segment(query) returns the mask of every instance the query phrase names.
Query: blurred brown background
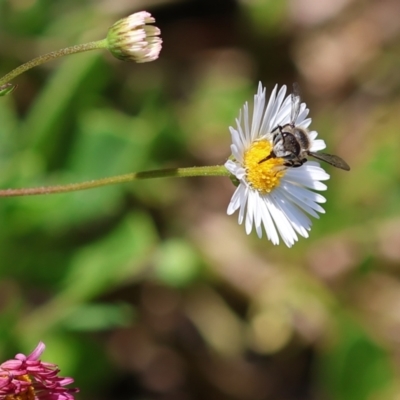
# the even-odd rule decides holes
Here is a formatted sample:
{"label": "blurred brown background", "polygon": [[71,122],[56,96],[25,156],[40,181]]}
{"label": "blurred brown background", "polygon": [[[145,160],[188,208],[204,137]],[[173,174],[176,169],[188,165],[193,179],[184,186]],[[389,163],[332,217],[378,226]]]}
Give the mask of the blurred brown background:
{"label": "blurred brown background", "polygon": [[252,400],[399,399],[400,273],[400,139],[400,2],[396,0],[286,0],[152,1],[0,0],[0,71],[3,75],[23,62],[51,50],[104,37],[109,26],[119,18],[144,9],[152,13],[162,31],[163,49],[158,61],[140,65],[120,62],[101,52],[76,55],[32,70],[14,80],[20,86],[13,94],[0,100],[0,187],[22,187],[76,182],[140,170],[224,163],[229,154],[230,130],[245,100],[251,103],[259,80],[271,91],[274,85],[299,83],[313,119],[312,126],[327,143],[327,152],[340,155],[353,167],[349,174],[326,166],[330,174],[325,215],[314,221],[309,240],[301,238],[291,250],[248,235],[225,211],[235,187],[227,178],[146,181],[78,193],[0,200],[0,331],[2,360],[21,351],[29,353],[40,339],[48,345],[43,359],[60,364],[63,374],[74,376],[82,399],[148,399],[181,400],[203,399]]}

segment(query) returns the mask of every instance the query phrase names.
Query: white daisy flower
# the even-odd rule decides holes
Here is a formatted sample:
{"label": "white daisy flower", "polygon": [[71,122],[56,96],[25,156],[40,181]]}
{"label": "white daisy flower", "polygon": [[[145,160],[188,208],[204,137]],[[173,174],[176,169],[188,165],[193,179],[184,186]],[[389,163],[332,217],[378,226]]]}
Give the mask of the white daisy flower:
{"label": "white daisy flower", "polygon": [[[266,90],[260,83],[254,99],[253,114],[250,118],[248,105],[246,101],[236,122],[237,128],[230,127],[232,142],[231,148],[232,156],[225,164],[230,173],[237,178],[239,184],[230,202],[227,212],[229,216],[239,209],[238,224],[245,223],[246,234],[250,234],[254,227],[260,239],[264,229],[269,240],[274,244],[279,244],[280,237],[289,248],[298,240],[298,234],[307,238],[312,223],[307,214],[319,219],[318,213],[325,213],[324,209],[318,204],[326,201],[325,197],[311,190],[323,191],[328,187],[322,181],[329,179],[329,175],[321,168],[318,162],[308,161],[298,168],[284,167],[285,159],[276,157],[265,160],[273,148],[271,132],[279,125],[283,126],[290,122],[292,103],[290,95],[286,96],[286,85],[279,90],[276,84],[266,106]],[[302,128],[307,129],[311,123],[311,119],[307,117],[309,111],[303,102],[294,124]],[[311,142],[310,151],[315,152],[326,148],[325,142],[317,138],[317,131],[308,131]]]}

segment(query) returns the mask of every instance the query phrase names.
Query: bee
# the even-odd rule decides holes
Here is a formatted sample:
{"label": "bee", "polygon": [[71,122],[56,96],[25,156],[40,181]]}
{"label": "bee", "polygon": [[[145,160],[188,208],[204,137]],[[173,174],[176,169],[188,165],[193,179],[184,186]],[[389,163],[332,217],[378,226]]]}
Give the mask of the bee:
{"label": "bee", "polygon": [[337,168],[349,171],[350,167],[343,159],[338,156],[325,153],[310,151],[311,141],[308,131],[304,128],[294,125],[299,114],[301,106],[301,99],[298,91],[298,87],[295,83],[293,86],[293,92],[291,96],[291,113],[290,122],[282,126],[279,125],[272,130],[272,140],[273,148],[269,155],[260,161],[259,164],[273,158],[280,158],[285,159],[284,166],[289,167],[299,167],[304,164],[309,156],[329,164]]}

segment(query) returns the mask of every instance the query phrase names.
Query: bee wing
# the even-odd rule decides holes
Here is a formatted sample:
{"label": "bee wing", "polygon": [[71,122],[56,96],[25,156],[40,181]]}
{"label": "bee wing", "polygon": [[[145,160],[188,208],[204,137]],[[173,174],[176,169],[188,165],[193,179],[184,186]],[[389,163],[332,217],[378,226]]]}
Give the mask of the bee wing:
{"label": "bee wing", "polygon": [[298,116],[300,111],[301,101],[299,86],[296,82],[293,85],[293,91],[291,95],[291,100],[292,104],[291,111],[291,115],[290,120],[291,124],[295,125]]}
{"label": "bee wing", "polygon": [[319,160],[326,162],[331,165],[337,168],[339,168],[344,170],[349,171],[350,169],[349,165],[341,158],[338,156],[333,155],[325,153],[322,153],[308,152],[309,155]]}

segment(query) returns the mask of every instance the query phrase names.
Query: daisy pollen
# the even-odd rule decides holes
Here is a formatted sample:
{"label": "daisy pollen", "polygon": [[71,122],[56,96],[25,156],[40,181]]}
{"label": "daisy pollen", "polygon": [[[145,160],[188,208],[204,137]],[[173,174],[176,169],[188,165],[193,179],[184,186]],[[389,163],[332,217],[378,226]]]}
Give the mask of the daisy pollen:
{"label": "daisy pollen", "polygon": [[74,398],[72,394],[78,392],[78,388],[66,388],[66,386],[74,382],[73,378],[58,377],[59,368],[54,364],[43,362],[39,359],[45,348],[44,344],[40,342],[33,352],[29,355],[18,354],[12,359],[0,364],[0,400],[73,400]]}
{"label": "daisy pollen", "polygon": [[308,238],[308,232],[311,228],[311,221],[307,214],[319,219],[318,213],[324,213],[324,209],[318,204],[326,201],[324,197],[314,191],[326,190],[326,185],[320,181],[329,180],[329,176],[315,161],[308,161],[296,168],[285,166],[287,160],[277,157],[268,157],[273,149],[273,132],[278,125],[283,126],[291,122],[297,126],[306,129],[311,142],[310,151],[316,152],[325,148],[325,142],[317,138],[317,132],[307,130],[311,123],[306,106],[303,102],[295,121],[290,121],[292,106],[292,100],[290,95],[286,96],[286,86],[282,86],[280,90],[275,86],[266,105],[266,90],[260,83],[254,101],[252,117],[250,117],[248,103],[244,105],[236,122],[236,128],[230,127],[232,142],[231,148],[232,156],[225,164],[226,169],[240,182],[231,200],[227,211],[229,216],[239,209],[239,224],[245,223],[246,234],[250,233],[254,227],[258,236],[262,237],[264,231],[273,244],[279,244],[280,237],[289,248],[298,240],[298,235]]}
{"label": "daisy pollen", "polygon": [[270,193],[275,187],[279,186],[280,180],[284,174],[284,169],[275,168],[282,166],[285,161],[281,158],[273,158],[261,163],[260,162],[266,155],[270,154],[273,148],[269,140],[261,140],[253,143],[251,147],[244,153],[244,159],[243,163],[247,172],[246,177],[251,187],[262,193]]}

